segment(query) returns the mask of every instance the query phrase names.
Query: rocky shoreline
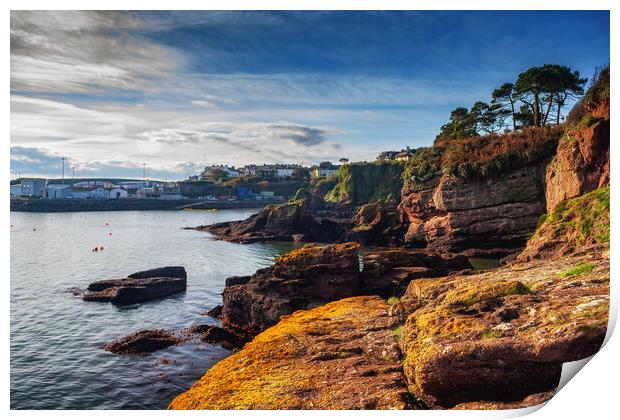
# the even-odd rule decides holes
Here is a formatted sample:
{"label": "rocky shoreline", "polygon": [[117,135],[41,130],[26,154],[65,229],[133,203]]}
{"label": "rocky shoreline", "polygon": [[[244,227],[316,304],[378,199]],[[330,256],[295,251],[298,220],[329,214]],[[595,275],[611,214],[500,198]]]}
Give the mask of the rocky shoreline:
{"label": "rocky shoreline", "polygon": [[[500,176],[472,175],[468,178],[437,169],[421,178],[415,175],[416,167],[406,169],[399,203],[389,199],[353,206],[348,203],[330,203],[312,191],[301,191],[289,203],[270,206],[245,220],[195,227],[222,240],[240,243],[283,241],[312,242],[275,259],[274,264],[251,274],[226,278],[222,304],[206,313],[222,324],[195,326],[181,332],[141,331],[110,344],[106,349],[118,353],[140,353],[194,338],[236,349],[232,355],[213,366],[200,380],[170,403],[170,409],[511,409],[540,404],[552,397],[560,379],[562,364],[592,356],[601,348],[607,331],[609,307],[609,102],[588,105],[588,123],[544,131],[528,157],[506,165],[507,155],[494,156],[492,164],[501,168]],[[468,259],[473,256],[504,257],[500,268],[475,271]],[[429,155],[434,160],[450,147],[440,144]],[[370,247],[360,258],[360,247]]]}
{"label": "rocky shoreline", "polygon": [[[588,123],[548,132],[552,139],[520,165],[508,165],[499,177],[473,177],[468,179],[444,173],[404,185],[399,203],[379,201],[354,208],[349,218],[328,217],[316,211],[331,206],[308,193],[287,205],[270,207],[245,221],[199,227],[221,239],[244,243],[277,239],[337,243],[333,245],[309,245],[277,259],[274,265],[249,276],[228,279],[219,316],[225,329],[240,332],[248,342],[237,353],[213,366],[193,387],[170,402],[170,409],[510,409],[540,404],[552,397],[560,378],[563,363],[590,357],[600,349],[607,331],[609,300],[609,103],[588,104]],[[505,257],[501,268],[484,271],[473,270],[465,256]],[[366,253],[358,273],[358,244],[397,247]],[[423,252],[408,247],[426,247]]]}

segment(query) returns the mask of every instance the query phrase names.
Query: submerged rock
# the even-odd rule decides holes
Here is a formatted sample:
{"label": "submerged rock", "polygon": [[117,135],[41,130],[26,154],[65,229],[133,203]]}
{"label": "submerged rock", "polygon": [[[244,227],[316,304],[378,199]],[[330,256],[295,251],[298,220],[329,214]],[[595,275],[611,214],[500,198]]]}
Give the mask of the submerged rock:
{"label": "submerged rock", "polygon": [[214,365],[191,389],[175,398],[170,405],[170,409],[401,409],[417,408],[407,389],[399,361],[401,357],[394,330],[397,326],[392,318],[388,316],[388,305],[377,297],[355,297],[338,301],[307,311],[298,311],[284,318],[275,326],[258,335],[238,352]]}
{"label": "submerged rock", "polygon": [[221,319],[225,327],[232,330],[245,332],[246,337],[250,337],[277,323],[282,316],[290,314],[297,310],[315,307],[337,299],[353,296],[359,293],[359,244],[353,243],[332,245],[308,245],[277,258],[274,265],[260,270],[250,277],[236,277],[228,280],[223,293],[223,305]]}
{"label": "submerged rock", "polygon": [[154,352],[171,346],[180,344],[182,341],[180,338],[169,332],[164,330],[141,330],[133,333],[121,339],[108,344],[103,347],[106,351],[118,354],[142,354]]}
{"label": "submerged rock", "polygon": [[121,279],[114,279],[98,281],[90,284],[82,296],[83,300],[88,301],[108,301],[114,304],[130,304],[143,302],[163,297],[185,291],[187,286],[187,280],[186,273],[184,268],[171,266],[133,273],[129,277]]}

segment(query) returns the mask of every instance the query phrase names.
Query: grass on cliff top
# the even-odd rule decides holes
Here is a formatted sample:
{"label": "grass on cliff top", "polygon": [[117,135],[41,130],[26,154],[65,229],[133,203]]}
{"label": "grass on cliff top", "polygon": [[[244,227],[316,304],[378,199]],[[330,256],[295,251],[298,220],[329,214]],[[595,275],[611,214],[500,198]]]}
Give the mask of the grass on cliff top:
{"label": "grass on cliff top", "polygon": [[563,133],[564,129],[563,125],[534,128],[527,128],[516,132],[512,132],[501,135],[493,134],[456,139],[440,139],[431,147],[419,149],[411,160],[407,164],[403,176],[406,185],[414,189],[421,183],[443,175],[452,175],[467,179],[477,178],[482,179],[499,176],[507,171],[519,168],[529,164],[541,161],[550,157],[555,153],[558,142]]}
{"label": "grass on cliff top", "polygon": [[534,234],[533,239],[558,239],[564,241],[570,248],[574,249],[579,246],[606,243],[610,242],[610,187],[606,186],[590,192],[579,197],[563,201],[548,215],[543,223]]}
{"label": "grass on cliff top", "polygon": [[356,206],[371,203],[380,200],[387,201],[391,200],[400,201],[400,193],[402,186],[402,175],[404,168],[404,163],[399,161],[377,161],[375,162],[367,162],[353,163],[339,166],[338,173],[338,182],[330,192],[324,197],[327,201],[351,204]]}

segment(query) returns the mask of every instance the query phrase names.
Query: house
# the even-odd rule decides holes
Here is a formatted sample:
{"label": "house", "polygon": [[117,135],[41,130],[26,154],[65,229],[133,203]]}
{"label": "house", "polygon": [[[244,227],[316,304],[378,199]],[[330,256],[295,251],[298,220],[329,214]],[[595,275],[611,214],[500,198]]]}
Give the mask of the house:
{"label": "house", "polygon": [[21,195],[31,197],[44,197],[46,192],[46,188],[47,182],[45,179],[37,178],[28,179],[22,180],[21,185]]}
{"label": "house", "polygon": [[52,184],[47,186],[47,194],[46,192],[47,199],[68,199],[73,198],[73,192],[72,188],[68,185],[58,184]]}
{"label": "house", "polygon": [[415,153],[413,151],[409,150],[405,150],[398,153],[394,156],[394,160],[399,161],[403,161],[405,162],[409,160],[413,157]]}
{"label": "house", "polygon": [[149,198],[154,198],[159,199],[161,195],[161,190],[157,187],[148,187],[146,188],[139,188],[136,192],[136,198],[142,199]]}
{"label": "house", "polygon": [[114,186],[104,187],[104,189],[107,193],[107,197],[104,198],[108,199],[120,199],[127,198],[128,196],[128,192],[127,190],[115,185]]}
{"label": "house", "polygon": [[180,187],[176,184],[171,185],[164,185],[161,191],[159,199],[166,200],[179,200],[185,197],[181,194]]}
{"label": "house", "polygon": [[311,167],[311,173],[313,178],[318,178],[334,176],[338,176],[338,167],[334,165],[330,162],[322,162],[317,166]]}
{"label": "house", "polygon": [[213,165],[205,167],[204,171],[201,173],[201,179],[205,180],[209,179],[234,178],[239,177],[240,173],[233,167],[229,167],[226,165]]}

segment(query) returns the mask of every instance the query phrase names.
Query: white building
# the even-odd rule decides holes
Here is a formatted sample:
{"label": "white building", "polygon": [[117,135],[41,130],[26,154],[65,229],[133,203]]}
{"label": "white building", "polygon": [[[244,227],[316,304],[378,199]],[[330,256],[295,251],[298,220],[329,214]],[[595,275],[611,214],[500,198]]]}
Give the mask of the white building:
{"label": "white building", "polygon": [[295,169],[294,168],[284,167],[276,167],[276,176],[282,178],[288,177],[292,177],[295,171]]}
{"label": "white building", "polygon": [[34,178],[32,179],[22,180],[21,187],[21,194],[26,196],[33,197],[44,197],[46,192],[46,179]]}
{"label": "white building", "polygon": [[240,176],[240,172],[233,167],[229,167],[226,165],[211,165],[204,168],[206,169],[201,173],[201,178],[204,179],[210,178],[219,174],[223,174],[229,178],[235,178]]}
{"label": "white building", "polygon": [[19,198],[22,194],[22,189],[21,182],[20,184],[16,184],[10,185],[10,198]]}
{"label": "white building", "polygon": [[52,184],[47,186],[47,199],[64,199],[73,198],[73,192],[71,187],[67,185],[59,184]]}

